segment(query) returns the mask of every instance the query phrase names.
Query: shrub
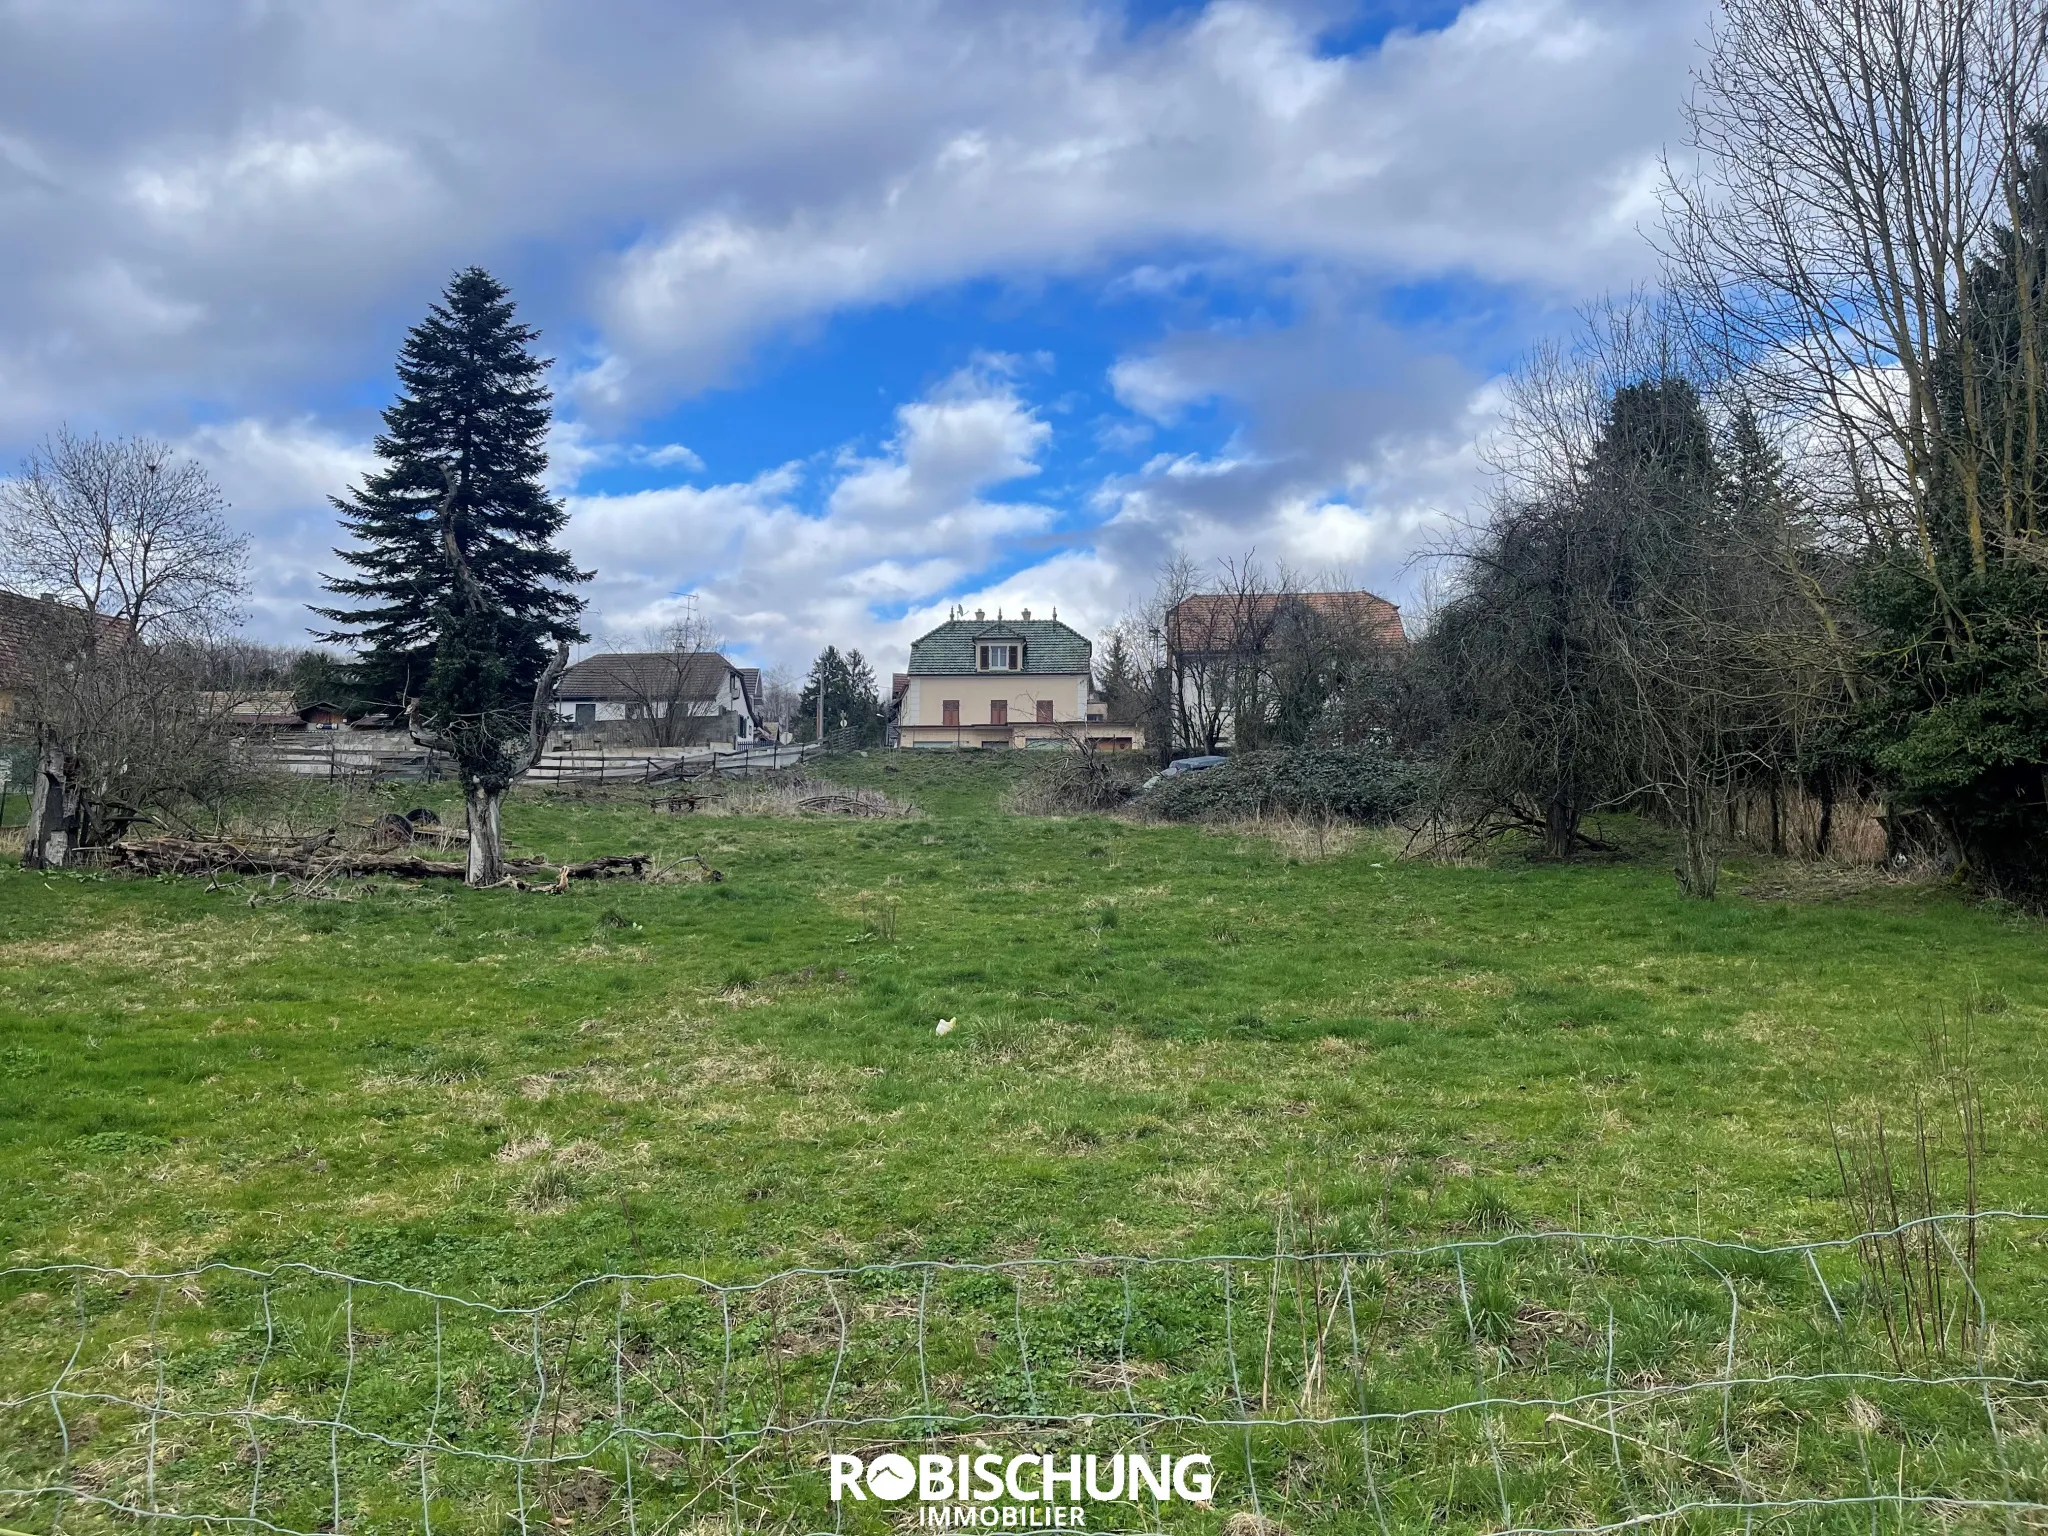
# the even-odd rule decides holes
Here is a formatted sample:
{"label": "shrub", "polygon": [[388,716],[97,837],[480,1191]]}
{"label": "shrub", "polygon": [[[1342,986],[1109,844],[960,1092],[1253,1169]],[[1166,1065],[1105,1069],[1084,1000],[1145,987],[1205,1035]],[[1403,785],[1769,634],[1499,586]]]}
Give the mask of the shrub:
{"label": "shrub", "polygon": [[1132,754],[1073,751],[1046,755],[1047,761],[1014,787],[1010,796],[1010,808],[1020,813],[1046,815],[1081,814],[1114,810],[1130,800],[1143,778]]}
{"label": "shrub", "polygon": [[1420,804],[1429,794],[1430,774],[1426,766],[1370,748],[1329,748],[1245,753],[1224,765],[1165,781],[1144,796],[1141,805],[1148,815],[1175,821],[1228,820],[1276,814],[1306,815],[1374,823],[1392,821]]}

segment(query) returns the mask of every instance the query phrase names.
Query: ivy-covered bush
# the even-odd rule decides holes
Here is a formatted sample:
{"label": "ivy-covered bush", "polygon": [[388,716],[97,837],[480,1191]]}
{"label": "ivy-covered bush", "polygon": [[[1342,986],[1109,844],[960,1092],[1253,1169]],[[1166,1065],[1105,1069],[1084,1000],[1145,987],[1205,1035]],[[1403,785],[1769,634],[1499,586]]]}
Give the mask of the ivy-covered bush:
{"label": "ivy-covered bush", "polygon": [[1431,774],[1427,766],[1368,747],[1260,751],[1242,754],[1222,766],[1163,781],[1137,802],[1148,815],[1175,821],[1226,820],[1270,814],[1310,815],[1370,823],[1388,822],[1405,814],[1429,797]]}

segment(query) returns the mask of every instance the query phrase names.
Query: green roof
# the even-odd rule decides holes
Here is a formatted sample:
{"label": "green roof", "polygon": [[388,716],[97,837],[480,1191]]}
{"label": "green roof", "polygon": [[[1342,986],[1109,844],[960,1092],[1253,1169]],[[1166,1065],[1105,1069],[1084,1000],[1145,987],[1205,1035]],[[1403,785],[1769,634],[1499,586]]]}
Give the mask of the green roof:
{"label": "green roof", "polygon": [[1024,647],[1024,674],[1087,674],[1091,668],[1092,644],[1075,630],[1056,620],[995,619],[949,621],[912,643],[908,675],[957,675],[978,673],[976,645],[983,641],[1020,641]]}

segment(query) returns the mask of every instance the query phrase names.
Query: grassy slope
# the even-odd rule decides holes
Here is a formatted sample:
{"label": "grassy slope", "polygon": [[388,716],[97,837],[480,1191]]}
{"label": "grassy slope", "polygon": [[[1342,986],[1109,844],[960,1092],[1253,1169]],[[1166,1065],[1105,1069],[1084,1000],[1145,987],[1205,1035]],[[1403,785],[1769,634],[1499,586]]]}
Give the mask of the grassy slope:
{"label": "grassy slope", "polygon": [[1370,850],[1302,865],[1262,838],[998,814],[998,764],[872,758],[844,770],[930,804],[926,819],[859,823],[656,818],[629,804],[515,803],[514,840],[557,853],[698,849],[729,874],[721,885],[579,888],[562,897],[424,890],[343,903],[261,906],[190,883],[125,883],[0,871],[0,1239],[9,1255],[100,1259],[321,1256],[444,1285],[551,1279],[636,1262],[746,1270],[831,1258],[1197,1247],[1257,1241],[1283,1192],[1322,1202],[1353,1241],[1455,1217],[1482,1187],[1529,1216],[1641,1230],[1786,1234],[1836,1230],[1824,1107],[1834,1097],[1909,1103],[1927,1026],[1972,1000],[1993,1144],[1987,1198],[2044,1207],[2041,1113],[2048,956],[2035,923],[1921,890],[1828,904],[1684,903],[1654,867],[1430,868]]}

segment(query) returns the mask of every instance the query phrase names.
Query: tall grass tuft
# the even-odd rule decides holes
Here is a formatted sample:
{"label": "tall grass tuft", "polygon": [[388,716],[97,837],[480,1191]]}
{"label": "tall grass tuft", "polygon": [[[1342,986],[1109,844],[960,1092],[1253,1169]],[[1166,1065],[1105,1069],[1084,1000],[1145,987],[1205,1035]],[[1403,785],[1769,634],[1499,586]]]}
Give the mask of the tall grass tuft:
{"label": "tall grass tuft", "polygon": [[[1903,1370],[1909,1358],[1940,1358],[1980,1347],[1977,1295],[1979,1185],[1984,1145],[1983,1112],[1973,1052],[1973,1005],[1964,1005],[1959,1037],[1944,1016],[1923,1038],[1922,1061],[1909,1115],[1888,1117],[1880,1104],[1856,1120],[1831,1113],[1829,1129],[1843,1198],[1856,1231],[1885,1234],[1864,1239],[1856,1246],[1867,1301],[1876,1308],[1895,1363]],[[1935,1218],[1956,1212],[1963,1214],[1960,1248]]]}

